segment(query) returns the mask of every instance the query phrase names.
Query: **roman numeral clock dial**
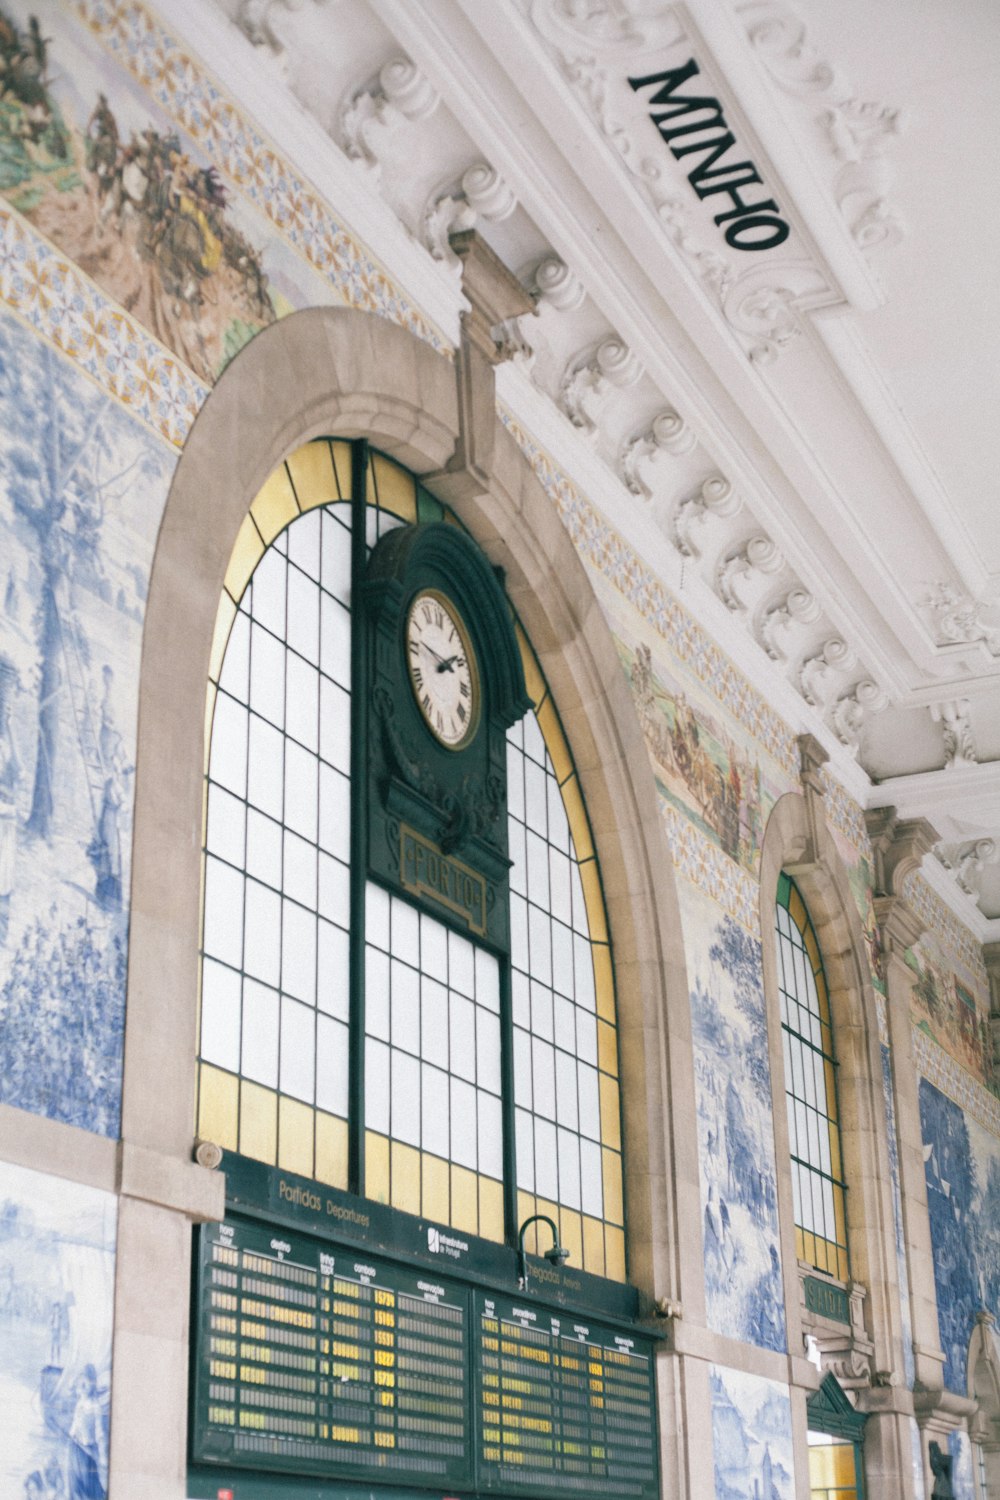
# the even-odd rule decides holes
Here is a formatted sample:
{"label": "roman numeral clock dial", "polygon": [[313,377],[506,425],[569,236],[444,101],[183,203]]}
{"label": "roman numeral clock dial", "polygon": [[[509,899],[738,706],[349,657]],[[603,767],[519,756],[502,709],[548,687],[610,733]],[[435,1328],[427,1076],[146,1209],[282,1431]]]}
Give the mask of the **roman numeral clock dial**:
{"label": "roman numeral clock dial", "polygon": [[437,590],[423,590],[414,596],[407,614],[405,632],[407,662],[411,685],[424,722],[438,741],[448,749],[457,750],[468,744],[478,725],[480,706],[479,672],[467,631],[455,605]]}

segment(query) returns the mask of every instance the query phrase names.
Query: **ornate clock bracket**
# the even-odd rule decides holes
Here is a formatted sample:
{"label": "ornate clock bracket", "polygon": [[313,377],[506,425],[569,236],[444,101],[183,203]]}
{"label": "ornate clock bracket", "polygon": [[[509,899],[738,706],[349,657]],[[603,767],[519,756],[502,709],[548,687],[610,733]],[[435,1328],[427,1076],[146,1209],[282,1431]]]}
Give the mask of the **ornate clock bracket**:
{"label": "ornate clock bracket", "polygon": [[[363,592],[367,618],[368,870],[375,877],[505,950],[509,939],[505,893],[509,866],[507,839],[506,730],[530,708],[511,612],[497,571],[467,535],[454,525],[439,522],[395,528],[384,536],[371,553]],[[476,661],[475,691],[480,697],[477,728],[458,745],[442,741],[421,709],[407,662],[407,620],[412,602],[425,591],[439,598],[460,625]]]}

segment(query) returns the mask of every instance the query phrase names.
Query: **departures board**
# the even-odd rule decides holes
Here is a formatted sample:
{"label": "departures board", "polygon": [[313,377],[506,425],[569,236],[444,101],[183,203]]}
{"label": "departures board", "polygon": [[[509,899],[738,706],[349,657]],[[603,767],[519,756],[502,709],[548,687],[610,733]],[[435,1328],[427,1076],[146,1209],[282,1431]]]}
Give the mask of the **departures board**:
{"label": "departures board", "polygon": [[652,1340],[537,1304],[529,1297],[494,1296],[464,1282],[263,1223],[238,1220],[201,1227],[196,1291],[192,1452],[193,1461],[270,1472],[410,1485],[448,1494],[539,1495],[655,1500],[658,1495]]}

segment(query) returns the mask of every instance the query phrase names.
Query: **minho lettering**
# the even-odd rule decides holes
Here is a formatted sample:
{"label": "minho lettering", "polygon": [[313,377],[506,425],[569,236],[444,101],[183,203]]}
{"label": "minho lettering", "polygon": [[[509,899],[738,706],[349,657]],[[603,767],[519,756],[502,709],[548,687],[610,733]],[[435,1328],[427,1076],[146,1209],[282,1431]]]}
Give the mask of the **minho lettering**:
{"label": "minho lettering", "polygon": [[628,80],[634,92],[650,86],[657,90],[647,98],[651,118],[676,160],[691,156],[701,156],[688,173],[688,179],[700,199],[726,193],[732,206],[713,216],[716,226],[727,225],[723,235],[732,248],[744,251],[759,251],[774,248],[788,238],[791,228],[781,217],[777,202],[770,198],[747,201],[756,195],[744,194],[742,190],[764,182],[751,161],[722,160],[736,143],[733,133],[727,127],[720,102],[712,96],[677,92],[700,71],[693,58],[682,67]]}

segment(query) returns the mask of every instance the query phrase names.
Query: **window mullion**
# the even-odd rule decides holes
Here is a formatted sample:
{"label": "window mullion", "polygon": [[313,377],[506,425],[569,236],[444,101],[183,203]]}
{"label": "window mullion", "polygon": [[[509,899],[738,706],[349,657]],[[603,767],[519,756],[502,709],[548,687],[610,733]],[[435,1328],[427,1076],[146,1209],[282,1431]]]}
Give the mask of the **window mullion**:
{"label": "window mullion", "polygon": [[366,810],[368,743],[367,646],[365,620],[360,605],[367,560],[366,535],[366,512],[368,445],[363,439],[352,444],[351,563],[351,796],[349,974],[350,978],[348,1168],[348,1187],[354,1194],[365,1195],[365,1058],[366,1030],[364,1006],[365,894],[367,875],[367,825]]}

